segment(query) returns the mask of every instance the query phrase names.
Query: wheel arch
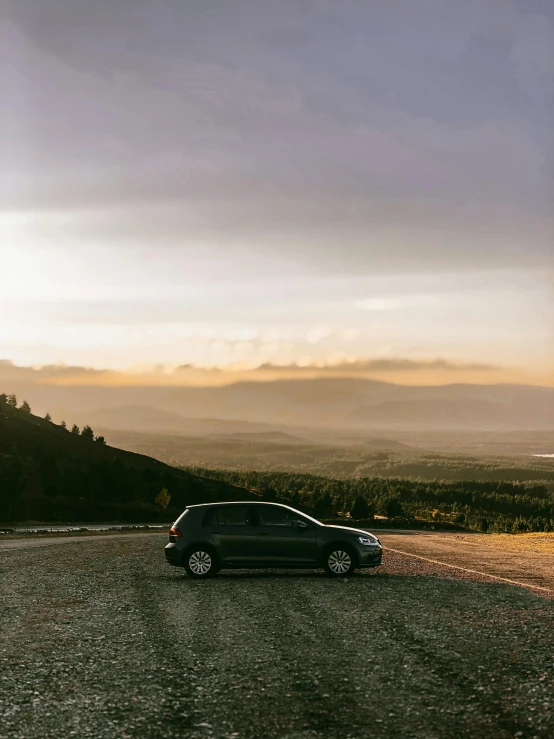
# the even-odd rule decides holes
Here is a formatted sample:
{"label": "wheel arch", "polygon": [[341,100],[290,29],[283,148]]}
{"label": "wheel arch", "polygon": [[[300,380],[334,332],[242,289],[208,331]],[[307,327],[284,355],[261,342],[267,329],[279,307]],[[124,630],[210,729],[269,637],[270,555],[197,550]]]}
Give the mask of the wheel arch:
{"label": "wheel arch", "polygon": [[217,550],[215,546],[209,542],[204,541],[200,540],[201,541],[192,542],[185,547],[182,554],[181,559],[181,563],[183,567],[185,565],[186,559],[194,550],[201,549],[208,551],[213,558],[215,564],[218,565],[220,564],[220,559],[218,555]]}

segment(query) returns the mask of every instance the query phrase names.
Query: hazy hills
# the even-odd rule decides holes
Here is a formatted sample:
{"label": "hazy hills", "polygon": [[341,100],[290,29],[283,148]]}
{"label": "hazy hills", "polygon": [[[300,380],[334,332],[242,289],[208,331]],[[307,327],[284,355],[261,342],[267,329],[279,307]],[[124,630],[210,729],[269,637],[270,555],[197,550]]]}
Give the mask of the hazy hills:
{"label": "hazy hills", "polygon": [[388,435],[380,432],[398,432],[547,430],[554,429],[554,388],[519,385],[489,385],[403,386],[363,379],[334,378],[280,380],[268,382],[241,382],[220,387],[108,387],[97,385],[42,385],[31,383],[26,374],[20,380],[12,378],[5,390],[26,397],[38,413],[50,412],[55,420],[94,424],[105,430],[112,429],[195,435],[230,433],[284,432],[302,437],[323,439],[325,433],[333,432],[335,442],[341,434]]}

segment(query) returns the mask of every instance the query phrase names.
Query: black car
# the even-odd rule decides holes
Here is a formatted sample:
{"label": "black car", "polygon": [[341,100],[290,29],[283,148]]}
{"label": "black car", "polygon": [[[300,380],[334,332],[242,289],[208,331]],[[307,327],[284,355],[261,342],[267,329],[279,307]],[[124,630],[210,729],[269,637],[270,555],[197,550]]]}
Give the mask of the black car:
{"label": "black car", "polygon": [[165,548],[166,560],[172,565],[183,567],[191,577],[204,578],[214,575],[222,568],[302,568],[323,567],[331,576],[348,576],[358,567],[377,567],[382,562],[382,547],[379,539],[366,531],[342,526],[326,525],[307,515],[285,505],[270,503],[242,502],[190,505],[175,522],[169,533],[169,542]]}

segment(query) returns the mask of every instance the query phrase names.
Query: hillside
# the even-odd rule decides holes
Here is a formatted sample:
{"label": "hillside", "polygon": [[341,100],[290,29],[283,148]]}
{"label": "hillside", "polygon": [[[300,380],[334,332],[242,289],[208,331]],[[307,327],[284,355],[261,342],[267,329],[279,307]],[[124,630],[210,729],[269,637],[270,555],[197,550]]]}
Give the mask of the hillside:
{"label": "hillside", "polygon": [[[61,520],[84,521],[120,520],[131,521],[163,519],[167,521],[188,504],[217,500],[251,498],[252,493],[225,482],[204,478],[175,468],[147,456],[115,448],[74,433],[30,413],[0,402],[0,521],[33,520],[48,521]],[[162,510],[153,503],[161,488],[166,488],[172,499],[167,510]]]}

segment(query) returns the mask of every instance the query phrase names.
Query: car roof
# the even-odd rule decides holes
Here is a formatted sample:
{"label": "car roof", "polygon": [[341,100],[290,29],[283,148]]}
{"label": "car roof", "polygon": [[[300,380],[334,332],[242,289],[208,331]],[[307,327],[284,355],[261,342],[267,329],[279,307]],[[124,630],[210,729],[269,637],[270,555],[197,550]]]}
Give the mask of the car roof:
{"label": "car roof", "polygon": [[253,501],[228,501],[216,502],[200,504],[196,504],[187,506],[187,509],[191,509],[212,507],[216,506],[237,505],[269,505],[282,507],[286,508],[290,508],[290,506],[274,502],[258,501]]}

